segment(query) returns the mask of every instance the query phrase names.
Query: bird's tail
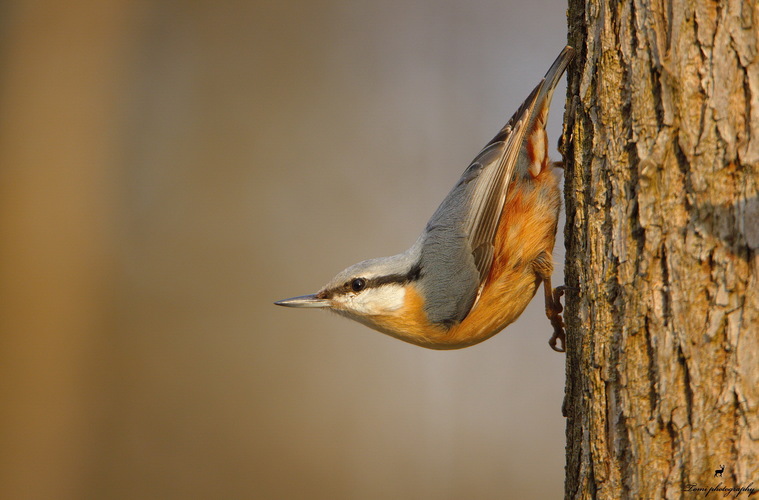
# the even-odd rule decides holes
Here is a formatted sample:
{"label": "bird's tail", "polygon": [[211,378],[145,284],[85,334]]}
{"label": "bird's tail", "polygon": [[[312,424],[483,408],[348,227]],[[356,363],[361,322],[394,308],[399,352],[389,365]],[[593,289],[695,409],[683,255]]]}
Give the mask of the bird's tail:
{"label": "bird's tail", "polygon": [[548,147],[546,130],[545,129],[553,93],[575,52],[573,48],[566,46],[554,62],[543,79],[533,91],[533,100],[528,98],[527,102],[531,102],[525,111],[530,114],[525,117],[526,123],[524,138],[520,150],[520,160],[515,170],[524,176],[528,173],[534,178],[549,167]]}
{"label": "bird's tail", "polygon": [[[547,117],[547,111],[554,91],[569,63],[574,56],[575,50],[569,46],[565,46],[548,71],[545,76],[524,101],[503,128],[487,144],[484,149],[495,143],[503,141],[511,135],[514,129],[523,128],[527,134],[533,129],[536,117],[541,116],[544,121]],[[522,121],[522,127],[518,125]]]}
{"label": "bird's tail", "polygon": [[535,102],[538,109],[544,101],[550,104],[553,92],[567,67],[575,55],[575,50],[569,46],[565,46],[562,51],[547,72],[543,80],[538,86],[539,90]]}

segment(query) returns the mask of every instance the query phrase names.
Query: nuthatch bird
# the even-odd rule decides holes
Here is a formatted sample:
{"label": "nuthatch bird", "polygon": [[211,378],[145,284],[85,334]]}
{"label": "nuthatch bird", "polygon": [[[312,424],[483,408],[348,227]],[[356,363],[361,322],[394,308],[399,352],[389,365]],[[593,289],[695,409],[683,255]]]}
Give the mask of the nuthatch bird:
{"label": "nuthatch bird", "polygon": [[456,349],[470,346],[488,339],[516,320],[536,293],[540,284],[544,284],[546,313],[555,329],[549,343],[554,350],[563,351],[565,343],[560,300],[564,287],[552,289],[551,278],[553,267],[552,256],[560,207],[560,190],[548,156],[546,125],[552,93],[574,54],[573,48],[566,46],[545,76],[507,123],[476,157],[430,219],[421,235],[409,249],[395,256],[365,260],[339,273],[317,293],[278,301],[277,305],[292,307],[326,308],[401,340],[431,349]]}

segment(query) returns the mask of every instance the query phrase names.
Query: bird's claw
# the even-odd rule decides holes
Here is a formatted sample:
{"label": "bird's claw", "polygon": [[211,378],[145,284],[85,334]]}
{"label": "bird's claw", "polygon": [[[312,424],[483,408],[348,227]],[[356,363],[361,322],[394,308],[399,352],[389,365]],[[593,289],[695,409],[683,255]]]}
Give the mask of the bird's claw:
{"label": "bird's claw", "polygon": [[[553,335],[549,340],[549,344],[552,349],[557,352],[566,352],[566,337],[564,329],[564,322],[562,317],[563,307],[560,300],[566,290],[576,290],[575,288],[566,286],[560,286],[552,290],[550,303],[546,303],[546,314],[554,329]],[[561,347],[557,346],[560,340]]]}

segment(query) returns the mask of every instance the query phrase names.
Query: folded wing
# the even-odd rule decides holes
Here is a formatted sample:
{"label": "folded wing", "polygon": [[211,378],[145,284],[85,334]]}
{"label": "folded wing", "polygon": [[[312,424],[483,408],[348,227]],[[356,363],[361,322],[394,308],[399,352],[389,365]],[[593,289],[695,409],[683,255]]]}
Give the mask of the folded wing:
{"label": "folded wing", "polygon": [[[450,325],[462,321],[474,305],[488,276],[493,259],[495,238],[509,185],[516,175],[527,175],[527,166],[520,161],[528,133],[536,122],[536,115],[549,105],[552,92],[574,54],[573,48],[565,47],[544,78],[535,88],[508,122],[483,149],[465,171],[459,181],[428,222],[425,241],[422,247],[421,262],[424,278],[419,285],[427,287],[425,309],[430,321]],[[434,289],[427,284],[436,283]]]}

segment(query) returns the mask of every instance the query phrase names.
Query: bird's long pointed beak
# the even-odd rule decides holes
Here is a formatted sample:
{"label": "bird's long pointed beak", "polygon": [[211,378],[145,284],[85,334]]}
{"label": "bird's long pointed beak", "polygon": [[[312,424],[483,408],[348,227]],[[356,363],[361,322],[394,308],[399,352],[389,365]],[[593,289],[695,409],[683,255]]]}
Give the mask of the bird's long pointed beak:
{"label": "bird's long pointed beak", "polygon": [[319,298],[314,294],[310,294],[281,300],[274,302],[275,305],[300,308],[321,308],[330,307],[331,303],[329,300]]}

